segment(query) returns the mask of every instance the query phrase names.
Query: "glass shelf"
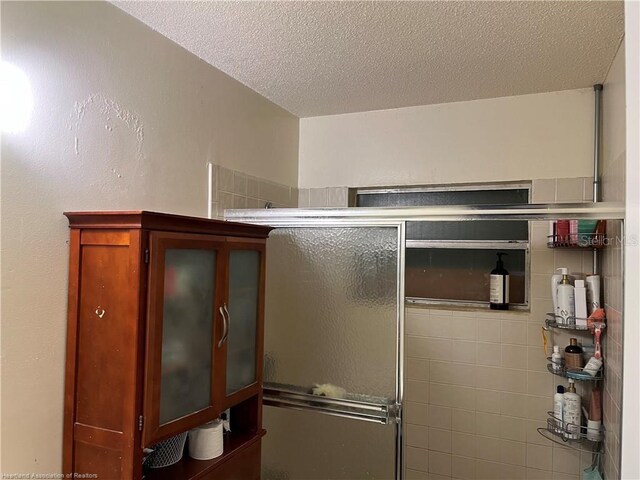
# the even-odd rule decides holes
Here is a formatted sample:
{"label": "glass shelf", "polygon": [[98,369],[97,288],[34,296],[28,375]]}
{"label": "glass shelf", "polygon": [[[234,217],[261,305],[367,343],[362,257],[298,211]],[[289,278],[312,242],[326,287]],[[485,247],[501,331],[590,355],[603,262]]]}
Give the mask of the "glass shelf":
{"label": "glass shelf", "polygon": [[[569,323],[560,322],[564,318],[551,313],[546,314],[545,324],[547,328],[550,328],[567,330],[592,333],[592,330],[599,327],[603,331],[606,327],[606,323],[602,322],[594,322],[590,325],[575,325],[576,317],[568,317]],[[587,323],[587,319],[582,319],[578,318],[578,320],[583,320]]]}
{"label": "glass shelf", "polygon": [[548,362],[547,367],[548,371],[553,374],[578,381],[587,381],[596,382],[602,380],[603,375],[602,366],[594,377],[583,369],[575,368],[567,368],[563,365],[559,365],[559,369],[554,369],[554,363],[551,358],[552,357],[547,357]]}
{"label": "glass shelf", "polygon": [[[597,434],[600,438],[596,441],[590,440],[587,435],[587,428],[583,426],[579,426],[572,424],[565,424],[554,416],[553,412],[548,412],[547,426],[536,429],[540,435],[555,443],[578,451],[590,453],[597,455],[602,454],[602,449],[604,437],[604,427],[601,426]],[[575,435],[578,438],[570,438]],[[568,430],[574,430],[572,433]]]}

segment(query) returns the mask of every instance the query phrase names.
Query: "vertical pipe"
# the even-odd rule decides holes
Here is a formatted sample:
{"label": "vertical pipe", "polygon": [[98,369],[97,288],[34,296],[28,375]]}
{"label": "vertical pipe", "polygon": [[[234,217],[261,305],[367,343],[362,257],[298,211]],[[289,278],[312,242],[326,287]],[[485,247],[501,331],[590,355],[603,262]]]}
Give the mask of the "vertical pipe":
{"label": "vertical pipe", "polygon": [[602,96],[603,84],[597,84],[593,86],[595,97],[595,110],[594,133],[594,145],[593,190],[593,202],[596,203],[600,201],[600,162],[601,140],[601,114]]}
{"label": "vertical pipe", "polygon": [[[597,84],[593,86],[595,99],[594,126],[594,151],[593,156],[594,160],[593,173],[593,203],[596,203],[600,201],[600,164],[601,142],[601,116],[602,96],[603,84]],[[594,248],[593,253],[593,264],[592,266],[593,274],[598,274],[598,252]]]}

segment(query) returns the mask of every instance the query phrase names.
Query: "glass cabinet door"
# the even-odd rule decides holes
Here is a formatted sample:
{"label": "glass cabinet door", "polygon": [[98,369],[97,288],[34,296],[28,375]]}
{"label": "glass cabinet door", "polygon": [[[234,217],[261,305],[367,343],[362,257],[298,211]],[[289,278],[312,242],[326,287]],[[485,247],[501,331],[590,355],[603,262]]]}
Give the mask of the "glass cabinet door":
{"label": "glass cabinet door", "polygon": [[213,365],[212,345],[215,292],[215,277],[217,257],[215,250],[170,248],[165,251],[164,269],[163,322],[161,374],[160,407],[159,420],[161,425],[207,407],[211,404],[211,389]]}
{"label": "glass cabinet door", "polygon": [[261,291],[261,277],[263,257],[263,251],[261,247],[237,249],[232,246],[229,252],[228,317],[228,336],[226,342],[226,393],[227,397],[251,385],[256,383],[258,363],[257,340],[259,335],[261,311],[260,307]]}
{"label": "glass cabinet door", "polygon": [[145,395],[148,408],[150,425],[145,426],[145,441],[156,440],[198,425],[214,418],[218,411],[214,387],[216,366],[219,362],[215,346],[218,310],[224,292],[220,264],[222,260],[224,243],[208,240],[195,235],[186,238],[167,233],[151,235],[149,326],[148,331],[150,357],[148,361],[147,389]]}

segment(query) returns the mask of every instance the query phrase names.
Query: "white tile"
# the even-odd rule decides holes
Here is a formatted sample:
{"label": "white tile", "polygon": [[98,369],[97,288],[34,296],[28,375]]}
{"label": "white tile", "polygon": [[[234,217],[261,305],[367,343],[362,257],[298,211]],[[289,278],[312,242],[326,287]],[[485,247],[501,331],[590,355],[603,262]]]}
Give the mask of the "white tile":
{"label": "white tile", "polygon": [[327,206],[332,207],[348,207],[348,189],[345,187],[333,187],[328,189]]}
{"label": "white tile", "polygon": [[442,453],[433,451],[429,451],[429,472],[439,475],[447,476],[451,476],[451,455],[446,453]]}
{"label": "white tile", "polygon": [[[487,437],[500,438],[500,415],[480,412],[476,412],[476,434],[482,436]],[[490,460],[488,457],[484,459]]]}
{"label": "white tile", "polygon": [[450,430],[433,428],[429,428],[428,435],[429,451],[436,451],[444,453],[451,453],[452,432]]}
{"label": "white tile", "polygon": [[409,469],[424,472],[428,472],[428,460],[429,454],[428,450],[409,446],[406,449],[406,457],[405,455],[406,467]]}
{"label": "white tile", "polygon": [[233,192],[237,195],[247,195],[247,177],[242,173],[234,170],[233,175]]}
{"label": "white tile", "polygon": [[429,403],[429,383],[427,382],[412,380],[408,380],[405,385],[406,387],[406,400],[409,401],[421,403]]}
{"label": "white tile", "polygon": [[532,182],[532,192],[531,196],[532,200],[532,203],[552,203],[555,201],[556,179],[534,179]]}
{"label": "white tile", "polygon": [[447,429],[451,429],[451,408],[432,405],[430,405],[428,411],[428,426],[435,428]]}
{"label": "white tile", "polygon": [[324,188],[313,188],[309,190],[309,207],[326,207],[328,203],[328,189]]}
{"label": "white tile", "polygon": [[420,425],[407,424],[405,428],[405,436],[407,445],[424,449],[428,449],[428,427]]}

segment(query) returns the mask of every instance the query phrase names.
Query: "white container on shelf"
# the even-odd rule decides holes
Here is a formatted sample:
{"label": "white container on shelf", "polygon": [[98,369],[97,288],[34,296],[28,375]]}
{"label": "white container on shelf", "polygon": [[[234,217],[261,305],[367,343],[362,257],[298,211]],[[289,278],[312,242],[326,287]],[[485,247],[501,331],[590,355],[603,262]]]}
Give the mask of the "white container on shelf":
{"label": "white container on shelf", "polygon": [[564,394],[563,419],[567,438],[572,439],[580,439],[581,418],[582,416],[581,411],[582,407],[581,402],[581,397],[576,392],[574,380],[570,378],[568,390]]}
{"label": "white container on shelf", "polygon": [[554,430],[558,433],[562,432],[564,428],[563,418],[564,402],[564,387],[558,384],[556,393],[554,395],[554,410],[553,410],[556,426]]}
{"label": "white container on shelf", "polygon": [[587,308],[588,314],[591,315],[595,309],[601,308],[600,299],[600,275],[591,275],[586,277],[588,307]]}
{"label": "white container on shelf", "polygon": [[587,319],[588,315],[587,310],[587,291],[584,280],[576,280],[574,289],[575,309],[575,318],[576,326],[580,326],[587,327]]}
{"label": "white container on shelf", "polygon": [[554,345],[553,348],[553,352],[551,357],[552,365],[552,370],[555,372],[561,372],[562,370],[562,356],[560,352],[559,347],[558,345]]}
{"label": "white container on shelf", "polygon": [[558,285],[557,290],[558,302],[556,315],[558,316],[557,321],[565,325],[569,325],[574,322],[575,312],[575,298],[574,287],[570,284],[568,272],[568,268],[558,268],[562,275],[561,283]]}

